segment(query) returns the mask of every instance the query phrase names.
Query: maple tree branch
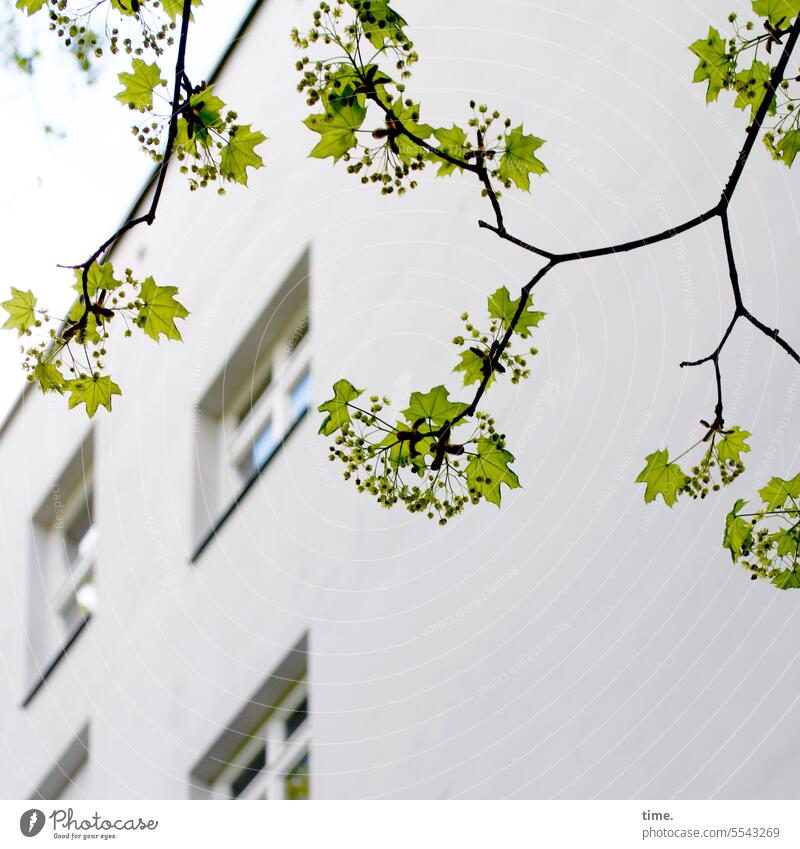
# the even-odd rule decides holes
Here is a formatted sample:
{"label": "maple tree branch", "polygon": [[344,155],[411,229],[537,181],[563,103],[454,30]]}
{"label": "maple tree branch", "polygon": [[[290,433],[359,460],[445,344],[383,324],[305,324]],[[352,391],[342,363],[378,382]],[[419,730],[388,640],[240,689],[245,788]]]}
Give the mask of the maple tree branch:
{"label": "maple tree branch", "polygon": [[88,275],[92,265],[108,250],[112,249],[120,237],[133,228],[145,222],[149,227],[155,220],[175,142],[180,111],[178,107],[181,90],[184,85],[190,86],[185,70],[185,58],[187,49],[192,0],[183,0],[181,28],[176,60],[173,93],[172,110],[165,149],[159,169],[154,195],[147,213],[139,216],[131,216],[82,263],[74,266],[58,266],[64,268],[82,269],[81,281],[84,304],[84,312],[74,326],[85,327],[92,305],[88,290]]}
{"label": "maple tree branch", "polygon": [[669,239],[698,226],[717,216],[721,221],[731,285],[735,306],[734,313],[716,349],[710,354],[698,360],[681,362],[680,367],[696,366],[710,361],[714,366],[717,395],[715,410],[716,423],[721,426],[723,422],[722,378],[719,362],[720,355],[739,319],[744,317],[786,351],[796,362],[800,363],[800,355],[781,337],[777,329],[770,329],[744,307],[732,244],[727,210],[776,92],[782,80],[792,52],[800,35],[800,15],[794,22],[778,62],[772,72],[761,102],[753,120],[747,130],[745,141],[738,155],[733,169],[724,187],[720,200],[714,207],[682,223],[646,237],[598,248],[568,252],[559,254],[530,244],[510,234],[505,228],[497,197],[492,191],[490,195],[497,219],[496,226],[480,219],[479,228],[491,230],[500,238],[548,260],[546,264],[528,284],[522,288],[519,304],[513,320],[489,361],[489,369],[469,407],[458,419],[473,414],[527,304],[527,297],[535,284],[556,265],[586,259],[612,255],[650,246]]}

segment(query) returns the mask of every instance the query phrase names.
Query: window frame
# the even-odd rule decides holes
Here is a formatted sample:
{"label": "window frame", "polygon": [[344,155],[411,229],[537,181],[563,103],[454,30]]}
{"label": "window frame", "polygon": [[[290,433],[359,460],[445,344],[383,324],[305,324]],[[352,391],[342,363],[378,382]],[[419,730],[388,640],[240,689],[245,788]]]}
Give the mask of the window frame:
{"label": "window frame", "polygon": [[[266,465],[300,416],[291,416],[291,393],[306,374],[311,374],[312,355],[311,324],[295,348],[290,350],[290,342],[304,319],[310,322],[308,299],[304,300],[288,318],[272,341],[267,351],[253,368],[251,375],[234,393],[223,416],[222,429],[224,477],[238,474],[240,485],[246,484],[250,477]],[[242,467],[269,423],[273,426],[273,447],[269,454],[258,463],[246,470]],[[252,398],[254,387],[259,386],[269,372],[272,378],[259,397]],[[242,414],[244,407],[250,407]]]}
{"label": "window frame", "polygon": [[[96,576],[99,530],[95,519],[93,466],[84,471],[84,477],[66,498],[62,514],[51,528],[44,530],[49,536],[46,561],[49,609],[55,620],[59,623],[58,630],[62,639],[66,639],[90,617],[94,610],[84,610],[79,598],[80,591],[86,586],[94,586]],[[70,561],[66,539],[70,527],[85,507],[89,516],[89,528],[78,543],[86,548],[79,550],[75,559]],[[71,605],[78,609],[78,616],[69,620],[68,612]],[[54,574],[58,568],[58,575]]]}
{"label": "window frame", "polygon": [[[302,680],[297,683],[270,712],[257,728],[237,750],[210,785],[216,797],[232,800],[286,800],[286,780],[291,770],[306,756],[310,761],[311,717],[309,712],[299,727],[287,738],[284,733],[286,721],[292,713],[308,696],[307,680]],[[263,745],[266,753],[265,765],[248,783],[238,796],[233,796],[233,787],[236,780],[253,760]]]}

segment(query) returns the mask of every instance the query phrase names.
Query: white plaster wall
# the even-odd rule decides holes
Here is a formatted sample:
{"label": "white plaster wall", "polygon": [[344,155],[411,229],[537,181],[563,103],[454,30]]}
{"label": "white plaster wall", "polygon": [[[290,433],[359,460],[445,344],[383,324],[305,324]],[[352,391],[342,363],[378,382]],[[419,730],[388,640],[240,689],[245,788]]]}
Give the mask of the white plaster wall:
{"label": "white plaster wall", "polygon": [[[112,368],[125,393],[95,424],[101,596],[97,615],[28,709],[21,710],[28,517],[87,425],[58,400],[30,395],[0,441],[3,492],[0,642],[2,667],[0,795],[26,796],[88,718],[91,722],[91,755],[80,784],[89,797],[187,797],[187,777],[199,757],[305,630],[309,632],[313,735],[312,786],[316,797],[794,797],[800,776],[800,733],[795,722],[799,683],[797,596],[750,582],[720,547],[724,515],[735,497],[752,492],[772,474],[797,471],[799,374],[779,350],[740,326],[724,356],[728,419],[754,432],[748,473],[721,497],[672,509],[646,507],[634,480],[645,454],[665,444],[682,451],[714,404],[711,370],[680,370],[677,363],[712,350],[733,309],[716,222],[649,250],[560,268],[543,282],[536,301],[546,312],[533,379],[520,389],[490,391],[487,404],[504,424],[524,488],[504,496],[503,510],[484,505],[445,529],[400,512],[385,513],[338,478],[311,416],[193,567],[188,561],[192,545],[193,407],[304,247],[311,243],[315,397],[321,401],[337,377],[395,395],[447,381],[462,310],[480,315],[487,294],[504,283],[514,290],[538,268],[534,259],[475,226],[489,211],[467,179],[435,180],[430,168],[417,191],[405,199],[382,199],[330,163],[305,159],[314,137],[299,123],[306,110],[295,88],[287,30],[310,15],[309,1],[269,0],[225,70],[217,91],[270,136],[263,169],[247,191],[191,196],[175,174],[169,181],[156,227],[127,236],[115,259],[181,288],[191,313],[182,344],[116,344]],[[735,157],[746,122],[728,106],[706,109],[686,45],[723,20],[732,3],[574,2],[445,2],[398,0],[422,55],[413,90],[434,125],[463,120],[470,97],[489,102],[549,141],[541,153],[552,173],[527,196],[509,192],[505,205],[510,230],[555,250],[591,247],[663,229],[713,205]],[[730,211],[744,289],[759,317],[799,340],[794,266],[796,177],[758,148]]]}

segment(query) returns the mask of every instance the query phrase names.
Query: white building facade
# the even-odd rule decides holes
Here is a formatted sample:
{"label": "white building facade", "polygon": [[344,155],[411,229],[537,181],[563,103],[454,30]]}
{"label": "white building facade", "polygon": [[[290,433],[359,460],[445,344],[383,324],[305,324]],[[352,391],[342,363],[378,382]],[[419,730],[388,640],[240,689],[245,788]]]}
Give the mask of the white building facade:
{"label": "white building facade", "polygon": [[[698,437],[696,422],[713,408],[713,374],[677,365],[714,349],[731,309],[722,242],[716,222],[649,250],[573,265],[545,280],[535,302],[548,313],[534,341],[540,350],[527,385],[489,390],[485,406],[502,422],[524,488],[503,494],[503,508],[472,508],[445,528],[398,510],[386,513],[344,481],[328,458],[316,408],[340,376],[402,404],[410,391],[444,383],[459,391],[452,344],[463,310],[477,315],[500,284],[515,290],[537,270],[533,258],[476,226],[489,212],[471,181],[425,172],[415,193],[389,200],[329,163],[305,158],[316,138],[300,123],[308,111],[296,90],[289,29],[307,24],[314,6],[306,0],[265,0],[255,10],[218,72],[217,92],[266,135],[265,168],[225,197],[189,192],[178,173],[170,175],[155,226],[126,234],[112,261],[179,287],[192,316],[182,325],[184,344],[117,339],[111,371],[125,394],[90,421],[59,398],[25,392],[2,428],[0,639],[2,666],[0,795],[7,798],[153,798],[794,797],[800,784],[798,605],[796,594],[752,583],[720,547],[725,514],[736,497],[752,494],[772,474],[797,472],[800,375],[773,345],[740,327],[724,360],[727,420],[754,432],[748,472],[719,497],[673,508],[645,506],[635,479],[646,455],[667,443],[680,451]],[[540,152],[550,171],[529,196],[509,192],[504,202],[511,232],[554,249],[588,248],[658,231],[714,204],[741,142],[745,120],[727,104],[707,110],[685,45],[725,19],[730,4],[593,3],[461,2],[455,23],[451,4],[398,0],[422,57],[411,88],[430,124],[463,121],[470,97],[491,104],[549,141]],[[794,266],[796,176],[758,149],[752,157],[731,213],[746,299],[765,322],[800,340]]]}

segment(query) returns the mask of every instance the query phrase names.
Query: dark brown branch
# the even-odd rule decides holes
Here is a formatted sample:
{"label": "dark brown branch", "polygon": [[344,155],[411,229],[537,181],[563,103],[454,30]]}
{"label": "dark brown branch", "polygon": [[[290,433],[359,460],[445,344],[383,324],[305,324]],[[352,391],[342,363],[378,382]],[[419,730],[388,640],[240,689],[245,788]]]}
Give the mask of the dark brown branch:
{"label": "dark brown branch", "polygon": [[792,27],[778,63],[772,73],[769,81],[765,86],[765,92],[754,119],[747,130],[745,141],[737,157],[736,162],[723,190],[720,201],[709,210],[681,224],[650,236],[607,247],[558,254],[529,244],[507,233],[502,226],[494,227],[484,221],[479,221],[479,227],[491,230],[502,238],[536,254],[562,262],[610,255],[649,246],[671,238],[722,214],[728,207],[747,161],[768,113],[770,105],[783,78],[794,47],[800,34],[800,15]]}
{"label": "dark brown branch", "polygon": [[744,305],[742,297],[730,230],[727,209],[720,214],[724,242],[731,286],[734,299],[734,313],[727,328],[715,350],[710,354],[698,360],[680,362],[680,368],[697,366],[711,361],[714,366],[717,391],[717,403],[715,409],[715,425],[720,427],[724,424],[723,409],[722,382],[719,363],[721,353],[739,319],[744,318],[752,323],[779,345],[796,361],[800,364],[800,356],[787,342],[779,337],[779,331],[770,329],[752,315]]}
{"label": "dark brown branch", "polygon": [[88,275],[92,265],[108,250],[112,248],[121,236],[138,225],[145,223],[150,226],[155,220],[175,142],[180,111],[178,107],[182,87],[186,85],[192,90],[185,72],[185,59],[188,40],[188,33],[191,16],[191,0],[184,0],[183,4],[181,28],[175,68],[172,107],[167,139],[152,201],[148,210],[144,215],[129,218],[107,239],[98,247],[86,261],[76,266],[59,266],[83,269],[81,277],[84,303],[84,313],[77,323],[77,327],[85,327],[92,304],[88,292]]}
{"label": "dark brown branch", "polygon": [[782,81],[792,53],[800,33],[800,16],[798,16],[791,29],[778,62],[774,69],[766,86],[765,94],[760,104],[753,121],[748,128],[745,142],[739,153],[736,163],[723,191],[720,202],[726,208],[730,203],[745,166],[768,112],[773,99]]}
{"label": "dark brown branch", "polygon": [[[450,155],[440,148],[434,146],[408,129],[397,117],[391,107],[384,104],[379,95],[372,89],[365,94],[367,98],[375,103],[385,113],[387,124],[391,124],[394,132],[404,135],[419,146],[443,160],[464,170],[477,174],[480,172],[477,164],[464,161]],[[361,74],[362,82],[367,83],[366,77]]]}
{"label": "dark brown branch", "polygon": [[528,305],[528,298],[535,285],[554,267],[555,263],[551,262],[541,268],[527,284],[522,287],[521,294],[515,313],[505,333],[496,346],[488,361],[489,365],[472,401],[468,407],[461,413],[446,427],[447,432],[462,420],[475,414],[478,405],[487,387],[492,375],[496,369],[522,314]]}
{"label": "dark brown branch", "polygon": [[[739,319],[744,317],[786,351],[796,362],[800,363],[800,355],[781,337],[777,329],[770,329],[748,311],[743,303],[730,232],[727,210],[736,187],[787,67],[793,49],[800,34],[800,15],[792,27],[778,63],[772,73],[753,121],[748,128],[745,141],[723,191],[720,201],[712,208],[679,225],[649,236],[605,247],[559,254],[534,246],[508,233],[505,228],[496,195],[490,192],[498,222],[496,227],[482,220],[478,227],[490,230],[500,237],[530,252],[548,259],[547,263],[530,283],[523,287],[519,305],[511,326],[500,342],[489,362],[490,367],[469,407],[457,420],[473,414],[506,348],[533,286],[557,264],[627,252],[660,243],[696,227],[715,217],[720,217],[735,307],[733,316],[716,349],[710,354],[698,360],[681,362],[681,367],[695,366],[708,362],[713,362],[717,392],[717,402],[715,408],[715,426],[721,427],[723,423],[723,405],[722,380],[719,362],[720,355]],[[482,182],[487,183],[483,176],[479,173]]]}

